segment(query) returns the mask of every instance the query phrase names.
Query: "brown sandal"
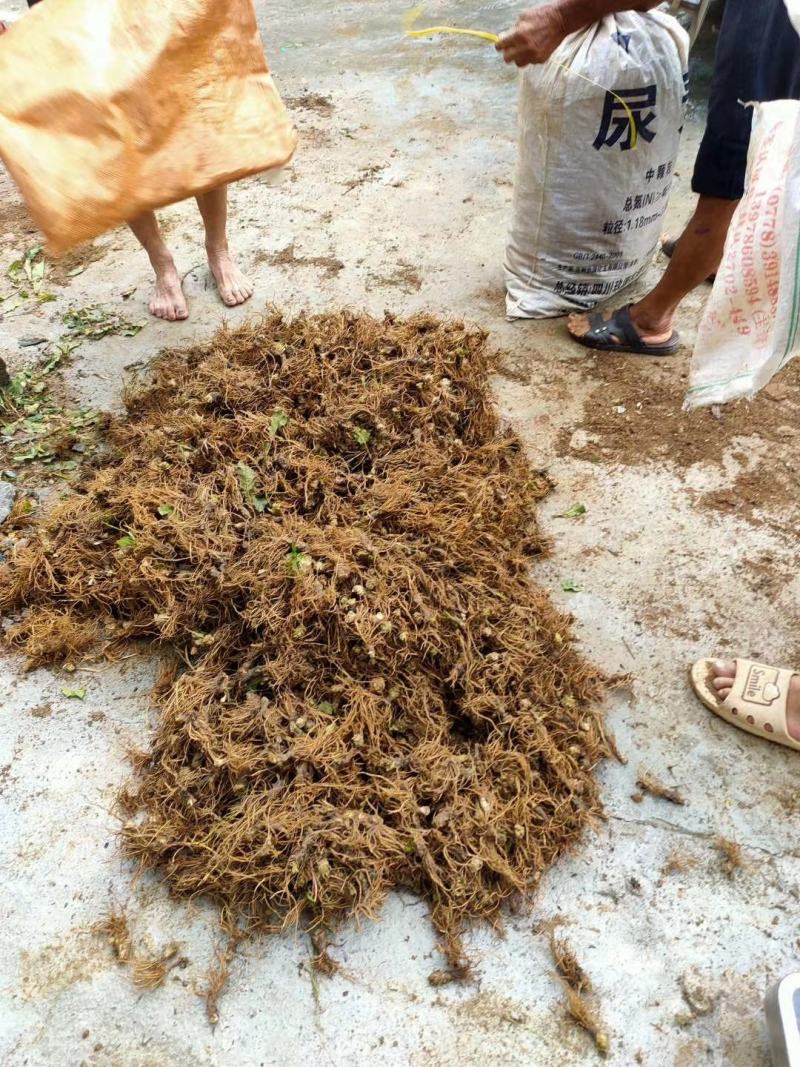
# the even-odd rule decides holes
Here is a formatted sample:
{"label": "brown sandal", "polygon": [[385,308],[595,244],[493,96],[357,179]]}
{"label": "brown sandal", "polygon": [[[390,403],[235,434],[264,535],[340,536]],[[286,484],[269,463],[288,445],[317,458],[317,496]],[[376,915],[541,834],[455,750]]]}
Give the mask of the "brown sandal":
{"label": "brown sandal", "polygon": [[800,752],[800,743],[790,736],[787,726],[787,706],[790,682],[797,672],[779,669],[744,659],[736,659],[736,672],[731,691],[725,700],[720,700],[718,693],[711,683],[716,661],[704,658],[691,668],[690,679],[696,695],[707,707],[726,722],[752,734]]}

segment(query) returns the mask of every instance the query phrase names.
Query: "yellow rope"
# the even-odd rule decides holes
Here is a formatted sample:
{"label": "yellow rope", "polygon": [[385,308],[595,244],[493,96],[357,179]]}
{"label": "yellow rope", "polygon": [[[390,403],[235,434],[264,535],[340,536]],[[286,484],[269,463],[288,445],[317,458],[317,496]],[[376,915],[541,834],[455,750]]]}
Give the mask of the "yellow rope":
{"label": "yellow rope", "polygon": [[406,36],[417,38],[424,37],[434,34],[455,34],[474,37],[485,40],[494,44],[500,42],[500,37],[494,34],[482,31],[452,27],[442,26],[436,26],[421,30],[406,30]]}
{"label": "yellow rope", "polygon": [[[436,26],[414,31],[411,27],[420,17],[423,9],[418,7],[409,11],[404,18],[404,28],[406,36],[414,38],[420,38],[437,34],[454,34],[473,37],[495,44],[502,39],[498,36],[489,32],[445,26]],[[577,77],[595,87],[609,93],[624,109],[630,125],[630,131],[631,149],[636,149],[638,142],[638,132],[634,114],[625,100],[616,93],[608,89],[584,75],[570,68],[564,64],[556,62],[555,65],[568,74]]]}
{"label": "yellow rope", "polygon": [[591,85],[608,93],[621,104],[625,111],[629,122],[631,134],[631,150],[636,149],[638,142],[638,130],[633,112],[625,100],[612,90],[606,90],[603,86],[584,75],[572,69],[561,63],[555,62],[555,65],[572,76],[577,77]]}

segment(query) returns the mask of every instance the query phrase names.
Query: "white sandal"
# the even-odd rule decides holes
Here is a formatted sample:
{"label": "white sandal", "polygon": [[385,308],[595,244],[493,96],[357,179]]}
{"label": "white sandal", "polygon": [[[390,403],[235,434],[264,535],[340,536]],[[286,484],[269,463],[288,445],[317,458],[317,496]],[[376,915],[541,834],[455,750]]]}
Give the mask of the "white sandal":
{"label": "white sandal", "polygon": [[800,752],[800,743],[790,736],[787,726],[787,706],[790,682],[798,672],[780,669],[744,659],[735,659],[736,671],[731,690],[725,700],[721,700],[712,683],[718,661],[704,658],[691,668],[690,681],[697,696],[711,711],[730,724],[757,736]]}

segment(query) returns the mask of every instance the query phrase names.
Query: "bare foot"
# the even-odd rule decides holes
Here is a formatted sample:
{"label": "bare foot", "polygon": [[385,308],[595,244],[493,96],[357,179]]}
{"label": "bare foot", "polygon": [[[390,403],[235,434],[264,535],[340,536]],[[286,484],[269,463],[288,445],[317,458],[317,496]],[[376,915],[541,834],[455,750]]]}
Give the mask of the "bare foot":
{"label": "bare foot", "polygon": [[207,251],[209,266],[216,282],[219,294],[224,304],[230,307],[241,305],[253,295],[253,285],[232,259],[227,249],[221,251],[208,249]]}
{"label": "bare foot", "polygon": [[[671,320],[658,323],[647,321],[641,312],[639,305],[633,304],[630,308],[631,319],[639,332],[643,342],[652,345],[666,344],[672,338],[673,332]],[[567,328],[571,336],[578,340],[584,337],[591,328],[589,316],[575,313],[569,316],[567,322]],[[609,334],[608,338],[609,344],[620,343],[620,339]],[[603,315],[606,321],[612,317],[614,312],[610,310]]]}
{"label": "bare foot", "polygon": [[172,321],[184,320],[188,318],[188,309],[182,289],[181,281],[174,264],[174,262],[156,269],[156,279],[153,297],[149,305],[150,314],[163,320]]}
{"label": "bare foot", "polygon": [[[793,739],[800,741],[800,675],[795,675],[790,682],[787,710],[787,716],[788,732]],[[713,684],[717,691],[721,701],[725,700],[730,693],[736,672],[736,665],[734,661],[715,663]]]}

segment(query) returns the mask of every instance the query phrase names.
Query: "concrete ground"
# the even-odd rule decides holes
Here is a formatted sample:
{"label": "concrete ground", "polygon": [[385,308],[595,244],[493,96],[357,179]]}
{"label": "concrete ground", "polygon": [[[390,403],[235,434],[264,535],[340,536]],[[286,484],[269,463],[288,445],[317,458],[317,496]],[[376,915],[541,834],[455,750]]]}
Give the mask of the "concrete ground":
{"label": "concrete ground", "polygon": [[[760,1003],[765,989],[797,962],[800,849],[798,756],[725,727],[691,697],[686,666],[702,654],[743,653],[800,665],[796,560],[798,411],[792,369],[753,405],[687,416],[680,412],[690,350],[665,363],[594,359],[565,340],[563,322],[511,325],[504,320],[501,266],[515,151],[515,80],[489,49],[471,42],[409,42],[399,34],[403,6],[380,0],[326,4],[258,2],[272,64],[302,134],[302,148],[282,187],[253,179],[232,190],[232,240],[256,282],[256,298],[243,311],[223,312],[203,267],[201,230],[193,207],[185,204],[162,213],[186,280],[192,319],[178,326],[147,321],[148,267],[128,233],[106,235],[50,303],[10,311],[0,318],[0,351],[15,372],[36,356],[20,339],[59,336],[63,311],[101,300],[147,324],[137,336],[84,344],[65,373],[65,389],[84,406],[118,409],[125,372],[164,346],[205,338],[224,319],[235,324],[272,301],[293,309],[347,305],[405,313],[423,308],[480,322],[508,357],[496,383],[498,403],[557,485],[541,512],[555,547],[535,577],[574,614],[585,653],[611,672],[632,671],[634,689],[613,695],[607,715],[628,765],[609,763],[601,772],[607,817],[548,877],[527,912],[509,916],[504,937],[480,928],[468,937],[478,976],[470,986],[433,989],[426,979],[441,963],[423,905],[409,897],[390,898],[379,922],[344,930],[332,950],[343,971],[331,979],[311,976],[307,940],[292,934],[250,945],[236,962],[218,1027],[211,1031],[198,996],[217,940],[213,914],[172,901],[155,879],[132,882],[114,842],[113,797],[128,773],[127,749],[145,743],[154,718],[147,698],[154,667],[138,659],[81,678],[85,701],[66,700],[61,691],[75,679],[5,661],[0,676],[0,771],[2,875],[0,1058],[11,1067],[197,1067],[508,1065],[582,1067],[598,1060],[589,1037],[566,1023],[546,939],[534,929],[540,919],[558,917],[598,994],[614,1067],[764,1067],[768,1062]],[[113,904],[126,907],[137,944],[154,948],[176,939],[189,962],[154,993],[139,993],[90,928]],[[516,0],[430,0],[434,19],[502,30],[515,16]],[[0,271],[35,241],[6,182],[0,210]],[[690,211],[688,181],[702,119],[701,103],[688,129],[670,223],[677,229]],[[685,807],[635,793],[641,769],[680,789]],[[681,326],[690,344],[705,294],[697,293],[681,312]],[[742,866],[727,871],[716,837],[741,845]],[[578,501],[588,509],[582,521],[557,517]],[[582,591],[562,593],[567,578]]]}

